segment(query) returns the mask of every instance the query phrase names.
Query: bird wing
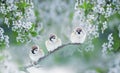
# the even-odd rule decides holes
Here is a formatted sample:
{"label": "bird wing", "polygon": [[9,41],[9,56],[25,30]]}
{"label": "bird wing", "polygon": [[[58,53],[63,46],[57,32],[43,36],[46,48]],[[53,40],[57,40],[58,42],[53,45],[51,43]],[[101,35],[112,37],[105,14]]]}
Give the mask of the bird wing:
{"label": "bird wing", "polygon": [[45,43],[47,50],[50,51],[54,50],[54,44],[50,43],[50,41],[48,39]]}
{"label": "bird wing", "polygon": [[56,42],[57,47],[62,45],[62,43],[61,39],[58,38],[57,43]]}

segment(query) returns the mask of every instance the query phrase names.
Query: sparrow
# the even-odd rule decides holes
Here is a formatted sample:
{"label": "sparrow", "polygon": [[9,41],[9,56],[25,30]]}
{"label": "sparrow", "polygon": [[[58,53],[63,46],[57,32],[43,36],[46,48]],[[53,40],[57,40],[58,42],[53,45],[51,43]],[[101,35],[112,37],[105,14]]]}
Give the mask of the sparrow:
{"label": "sparrow", "polygon": [[86,34],[85,30],[81,27],[76,27],[71,34],[70,39],[72,43],[84,43],[84,42],[86,38]]}
{"label": "sparrow", "polygon": [[33,62],[35,64],[40,58],[44,56],[44,53],[42,49],[40,49],[38,45],[36,45],[32,46],[32,48],[30,50],[29,56],[30,58]]}
{"label": "sparrow", "polygon": [[45,43],[46,47],[49,52],[54,50],[58,47],[62,45],[61,39],[56,36],[55,34],[51,34],[50,33],[49,38]]}

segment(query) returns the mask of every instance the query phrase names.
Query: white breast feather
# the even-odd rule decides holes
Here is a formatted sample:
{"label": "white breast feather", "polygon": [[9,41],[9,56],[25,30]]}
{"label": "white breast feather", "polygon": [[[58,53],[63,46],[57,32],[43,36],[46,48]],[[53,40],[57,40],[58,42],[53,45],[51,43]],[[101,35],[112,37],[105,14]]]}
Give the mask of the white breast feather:
{"label": "white breast feather", "polygon": [[39,58],[43,57],[44,55],[44,53],[40,53],[42,52],[36,54],[32,54],[31,51],[29,55],[31,59],[31,60],[36,62],[37,60],[38,62]]}
{"label": "white breast feather", "polygon": [[79,35],[79,36],[73,33],[72,33],[70,37],[71,42],[74,43],[83,43],[85,41],[86,35],[87,34],[83,34]]}
{"label": "white breast feather", "polygon": [[48,40],[45,42],[46,47],[48,51],[53,51],[54,49],[55,48],[53,43]]}
{"label": "white breast feather", "polygon": [[55,42],[55,48],[56,48],[62,45],[61,39],[57,38],[59,39]]}

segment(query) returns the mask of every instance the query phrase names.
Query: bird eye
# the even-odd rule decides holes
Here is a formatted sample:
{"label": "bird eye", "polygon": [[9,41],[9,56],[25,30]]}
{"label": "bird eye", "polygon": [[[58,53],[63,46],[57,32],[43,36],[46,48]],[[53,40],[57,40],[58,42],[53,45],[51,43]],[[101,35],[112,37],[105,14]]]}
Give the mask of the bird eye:
{"label": "bird eye", "polygon": [[50,39],[52,42],[52,39],[55,39],[55,36],[51,36]]}
{"label": "bird eye", "polygon": [[30,51],[34,54],[35,54],[34,50]]}
{"label": "bird eye", "polygon": [[80,32],[77,33],[80,34]]}

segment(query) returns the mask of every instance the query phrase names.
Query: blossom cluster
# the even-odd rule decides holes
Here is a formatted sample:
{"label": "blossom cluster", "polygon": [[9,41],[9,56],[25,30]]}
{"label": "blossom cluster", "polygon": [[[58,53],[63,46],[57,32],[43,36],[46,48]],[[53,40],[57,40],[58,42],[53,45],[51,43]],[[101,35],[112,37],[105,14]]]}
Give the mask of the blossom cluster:
{"label": "blossom cluster", "polygon": [[[0,46],[5,45],[3,46],[7,45],[5,46],[9,47],[9,37],[6,35],[4,35],[4,31],[3,28],[0,27]],[[3,42],[4,42],[4,43],[3,44]]]}
{"label": "blossom cluster", "polygon": [[110,51],[114,48],[112,46],[114,45],[112,33],[108,35],[108,43],[103,43],[102,47],[102,51],[103,55],[108,53],[106,52],[109,51]]}
{"label": "blossom cluster", "polygon": [[[84,27],[88,37],[87,36],[87,41],[91,41],[95,38],[98,38],[99,37],[99,33],[98,30],[99,32],[98,25],[94,25],[95,20],[96,22],[97,16],[91,13],[92,12],[88,13],[87,14],[86,10],[83,5],[85,4],[83,3],[90,4],[91,5],[89,1],[85,1],[87,2],[81,0],[77,0],[77,2],[75,4],[75,10],[73,19],[73,23],[74,27],[79,26],[80,26]],[[91,51],[94,47],[95,46],[91,43],[88,44],[90,45],[86,47],[87,51],[89,49],[90,50],[91,48]],[[90,8],[91,10],[93,9],[91,8]]]}
{"label": "blossom cluster", "polygon": [[106,20],[104,23],[103,21],[103,27],[101,28],[102,32],[103,34],[105,30],[105,29],[109,28],[108,27]]}
{"label": "blossom cluster", "polygon": [[[33,8],[34,8],[32,1],[25,1],[27,0],[23,1],[25,0],[21,1],[7,0],[3,1],[5,0],[1,0],[0,3],[0,13],[2,16],[3,21],[4,19],[3,24],[1,21],[2,26],[3,26],[7,25],[7,29],[8,29],[13,32],[17,33],[16,40],[18,42],[22,42],[22,43],[26,41],[26,39],[28,39],[28,38],[27,36],[33,32],[34,30],[30,28],[34,28],[33,25],[34,25],[33,23],[35,20],[35,16]],[[9,38],[9,36],[8,34],[6,38]],[[2,42],[0,41],[0,43],[5,43],[3,42]],[[5,38],[1,38],[3,39],[0,39],[1,40],[2,40]],[[3,30],[5,29],[1,27]],[[10,41],[8,39],[8,41],[6,40],[8,42]],[[4,33],[6,33],[5,31]],[[26,36],[27,38],[25,38]],[[6,44],[8,45],[10,44]]]}
{"label": "blossom cluster", "polygon": [[[120,11],[120,2],[117,0],[111,0],[113,1],[107,0],[109,1],[104,0],[100,0],[92,1],[94,0],[87,1],[81,0],[77,0],[76,4],[75,5],[75,10],[74,14],[73,21],[74,26],[83,26],[86,30],[87,34],[88,38],[87,36],[88,40],[86,41],[92,41],[92,39],[96,38],[100,38],[99,36],[102,32],[103,36],[107,31],[104,30],[109,29],[111,28],[109,28],[110,24],[111,26],[115,24],[111,24],[109,23],[110,21],[112,16],[119,13]],[[108,47],[110,51],[111,49],[113,44],[114,44],[112,35],[111,33],[108,37],[109,42],[107,43],[103,43],[102,47],[105,49],[102,49],[102,52],[108,51],[107,50]],[[119,35],[120,37],[120,29],[118,26]],[[115,27],[117,27],[116,25]],[[112,28],[114,28],[113,26]]]}

